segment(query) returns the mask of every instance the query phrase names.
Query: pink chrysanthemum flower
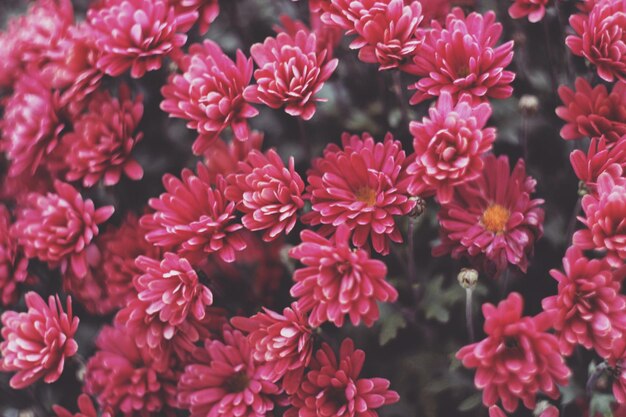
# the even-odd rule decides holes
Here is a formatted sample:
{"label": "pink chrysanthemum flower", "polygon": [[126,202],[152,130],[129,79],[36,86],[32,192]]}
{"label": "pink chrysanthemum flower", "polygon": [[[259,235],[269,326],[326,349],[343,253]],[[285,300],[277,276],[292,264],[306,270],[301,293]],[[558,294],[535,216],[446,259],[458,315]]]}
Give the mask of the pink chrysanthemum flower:
{"label": "pink chrysanthemum flower", "polygon": [[579,248],[569,247],[563,260],[564,273],[557,270],[550,270],[551,275],[558,281],[558,295],[545,298],[542,302],[544,310],[554,314],[552,325],[558,334],[560,351],[565,355],[570,355],[578,343],[588,349],[595,349],[600,356],[609,357],[614,340],[622,336],[626,330],[626,296],[620,294],[621,281],[614,276],[609,264],[604,260],[588,260]]}
{"label": "pink chrysanthemum flower", "polygon": [[327,59],[331,59],[334,53],[334,49],[339,45],[343,37],[343,30],[334,26],[330,26],[325,24],[321,21],[320,14],[311,10],[309,20],[310,28],[300,20],[293,20],[289,15],[281,15],[280,18],[281,25],[275,25],[273,28],[276,33],[284,32],[295,38],[298,31],[313,32],[316,36],[317,53],[327,52]]}
{"label": "pink chrysanthemum flower", "polygon": [[533,23],[541,21],[545,15],[546,7],[550,0],[514,0],[514,2],[508,9],[509,16],[514,19],[519,19],[524,17],[528,17],[528,20]]}
{"label": "pink chrysanthemum flower", "polygon": [[69,150],[67,161],[70,171],[65,175],[68,181],[82,180],[83,186],[90,187],[94,185],[102,178],[104,185],[110,186],[118,183],[123,172],[129,179],[138,180],[143,177],[143,170],[136,160],[132,158],[131,153],[136,144],[142,139],[143,133],[134,133],[140,121],[143,114],[142,96],[138,96],[132,101],[130,90],[126,85],[122,85],[119,90],[119,99],[111,97],[108,92],[99,92],[93,95],[89,104],[87,111],[74,122],[74,131],[64,136],[63,141],[67,143]]}
{"label": "pink chrysanthemum flower", "polygon": [[107,74],[116,77],[130,69],[130,73],[133,78],[141,78],[146,72],[161,68],[162,62],[166,56],[180,53],[180,48],[186,43],[187,37],[184,33],[191,26],[198,16],[196,12],[181,13],[177,14],[167,0],[110,0],[104,7],[88,10],[87,19],[89,23],[97,33],[96,45],[104,52],[97,62],[98,67]]}
{"label": "pink chrysanthemum flower", "polygon": [[[582,207],[586,216],[577,218],[587,227],[574,233],[573,244],[581,249],[606,251],[606,259],[612,267],[620,267],[626,259],[626,179],[614,176],[609,172],[603,172],[597,179],[597,195],[591,194],[585,195],[582,200]],[[617,170],[621,173],[621,168],[617,168]]]}
{"label": "pink chrysanthemum flower", "polygon": [[135,259],[140,256],[156,259],[161,259],[161,253],[159,249],[145,240],[146,230],[140,226],[138,218],[130,212],[119,227],[108,227],[100,237],[102,243],[102,262],[103,274],[106,281],[105,286],[115,307],[120,308],[127,305],[129,301],[137,296],[132,280],[144,272],[135,264]]}
{"label": "pink chrysanthemum flower", "polygon": [[19,294],[18,284],[23,283],[32,283],[35,279],[27,272],[28,261],[23,255],[17,244],[17,242],[11,235],[9,231],[12,223],[10,213],[5,205],[0,204],[0,305],[6,307],[12,305],[17,301]]}
{"label": "pink chrysanthemum flower", "polygon": [[349,244],[349,228],[339,226],[332,242],[309,230],[304,230],[301,234],[302,243],[290,250],[290,256],[302,262],[306,267],[296,270],[293,276],[295,283],[291,290],[291,295],[298,299],[297,306],[304,313],[310,312],[309,322],[315,328],[328,320],[341,328],[347,315],[354,326],[362,321],[369,327],[380,317],[377,302],[396,301],[398,294],[394,287],[385,281],[387,270],[386,265],[381,261],[370,258],[368,253],[362,249],[353,250]]}
{"label": "pink chrysanthemum flower", "polygon": [[182,180],[170,174],[164,174],[163,182],[167,192],[162,194],[158,199],[153,198],[148,201],[156,213],[144,215],[139,223],[150,232],[145,235],[148,241],[167,250],[173,250],[193,263],[201,262],[211,253],[216,253],[226,262],[234,262],[236,251],[242,251],[246,246],[241,234],[242,225],[235,222],[235,203],[227,200],[223,194],[227,183],[222,179],[218,180],[216,187],[211,187],[208,169],[202,163],[197,164],[197,175],[188,169],[182,170]]}
{"label": "pink chrysanthemum flower", "polygon": [[613,147],[609,147],[609,143],[604,136],[592,139],[586,154],[580,150],[574,150],[570,155],[570,161],[577,177],[584,183],[586,190],[593,193],[597,192],[596,188],[599,175],[605,172],[609,172],[611,176],[620,177],[626,168],[626,134],[622,139],[615,143]]}
{"label": "pink chrysanthemum flower", "polygon": [[93,203],[90,199],[83,200],[82,196],[71,185],[55,180],[54,187],[56,193],[48,193],[44,195],[33,193],[28,196],[26,206],[17,210],[17,220],[12,227],[11,231],[23,248],[26,256],[30,258],[36,258],[47,263],[52,267],[61,266],[62,273],[70,267],[77,276],[82,277],[87,273],[87,248],[94,237],[98,235],[98,225],[107,220],[114,212],[113,206],[105,206],[96,210]]}
{"label": "pink chrysanthemum flower", "polygon": [[238,172],[239,161],[244,161],[252,150],[260,150],[263,144],[264,134],[258,131],[251,131],[248,140],[243,142],[234,140],[229,143],[222,141],[216,141],[215,144],[205,151],[204,158],[209,183],[213,185],[217,183],[219,177],[226,177],[231,174]]}
{"label": "pink chrysanthemum flower", "polygon": [[365,133],[361,137],[344,133],[342,137],[343,150],[334,144],[330,144],[325,148],[323,157],[315,159],[308,174],[307,193],[312,205],[312,211],[302,216],[302,221],[314,225],[323,224],[320,233],[324,235],[331,235],[340,224],[344,224],[353,232],[352,243],[358,247],[365,246],[370,239],[374,250],[384,255],[388,253],[390,241],[398,243],[402,242],[402,236],[395,222],[395,217],[408,214],[415,207],[415,201],[411,200],[407,189],[412,179],[406,173],[407,159],[399,141],[394,140],[392,135],[388,133],[383,142],[375,142],[369,134]]}
{"label": "pink chrysanthemum flower", "polygon": [[226,178],[229,184],[225,191],[226,198],[237,203],[238,210],[245,214],[242,219],[243,226],[252,231],[265,230],[263,240],[267,242],[275,239],[282,233],[288,234],[293,228],[296,222],[298,211],[304,207],[304,201],[302,195],[305,185],[301,178],[295,169],[293,157],[290,158],[288,169],[284,164],[279,155],[273,150],[269,150],[264,154],[259,151],[252,150],[244,161],[239,163],[239,170]]}
{"label": "pink chrysanthemum flower", "polygon": [[418,34],[418,28],[423,18],[421,4],[417,0],[405,5],[405,0],[392,0],[377,3],[375,8],[371,11],[362,15],[355,23],[355,30],[358,36],[349,46],[353,49],[359,49],[359,59],[368,63],[379,63],[379,70],[384,70],[397,68],[405,70],[412,65],[412,61],[421,43],[422,36]]}
{"label": "pink chrysanthemum flower", "polygon": [[200,283],[198,275],[187,260],[171,253],[165,253],[161,261],[141,256],[136,259],[136,264],[143,274],[135,278],[134,283],[137,294],[137,298],[130,301],[128,305],[119,312],[115,319],[118,324],[126,326],[133,333],[138,347],[144,349],[154,351],[156,357],[168,351],[168,346],[177,335],[187,337],[196,341],[198,336],[194,334],[194,323],[189,323],[195,319],[198,323],[206,317],[206,307],[212,304],[213,300],[212,294],[208,288]]}
{"label": "pink chrysanthemum flower", "polygon": [[134,340],[134,335],[124,328],[105,326],[100,333],[96,341],[97,352],[89,359],[86,367],[84,388],[86,393],[94,396],[102,408],[110,410],[113,415],[120,413],[127,417],[137,416],[164,415],[172,411],[171,407],[176,406],[176,384],[177,376],[173,370],[175,366],[172,359],[154,358],[144,349],[138,348]]}
{"label": "pink chrysanthemum flower", "polygon": [[483,402],[487,407],[495,405],[500,400],[504,409],[509,412],[516,411],[520,399],[528,409],[534,409],[536,402],[536,395],[541,392],[554,400],[560,395],[558,385],[567,385],[570,373],[559,351],[559,345],[556,337],[546,332],[551,326],[554,315],[545,312],[533,317],[522,317],[523,299],[518,293],[511,293],[507,298],[499,303],[497,307],[489,303],[483,304],[482,309],[485,319],[484,330],[487,337],[481,341],[461,348],[455,356],[468,368],[476,368],[475,384],[479,389],[483,389]]}
{"label": "pink chrysanthemum flower", "polygon": [[278,387],[273,383],[263,378],[259,366],[255,363],[252,348],[246,337],[240,331],[232,331],[225,327],[223,334],[223,340],[206,340],[204,355],[198,358],[195,363],[187,365],[178,383],[178,399],[181,408],[188,409],[193,417],[237,416],[242,417],[264,417],[271,414],[274,407],[274,396],[280,392]]}
{"label": "pink chrysanthemum flower", "polygon": [[4,109],[3,119],[0,123],[2,130],[2,147],[11,163],[9,171],[9,176],[17,176],[27,171],[33,174],[42,165],[47,163],[46,159],[59,145],[61,132],[66,127],[62,119],[59,95],[41,81],[38,75],[34,73],[29,73],[20,78],[15,85],[13,93],[8,100]]}
{"label": "pink chrysanthemum flower", "polygon": [[605,81],[612,82],[616,79],[626,81],[626,2],[619,0],[599,0],[588,14],[575,14],[570,17],[570,24],[577,34],[566,37],[566,44],[575,55],[584,57],[596,66],[598,75]]}
{"label": "pink chrysanthemum flower", "polygon": [[243,92],[252,77],[253,64],[251,59],[247,59],[241,51],[237,51],[236,63],[223,53],[219,45],[212,41],[206,39],[203,44],[195,44],[190,47],[189,54],[182,61],[183,74],[175,74],[170,77],[167,84],[161,89],[164,99],[160,107],[171,116],[188,120],[187,127],[198,131],[199,135],[192,147],[194,154],[199,155],[206,151],[219,137],[223,130],[230,125],[237,140],[247,140],[249,133],[247,119],[257,115],[258,111],[244,99]]}
{"label": "pink chrysanthemum flower", "polygon": [[211,24],[218,16],[220,10],[218,0],[170,0],[175,9],[177,15],[187,14],[191,12],[197,12],[198,17],[199,31],[201,35],[206,34]]}
{"label": "pink chrysanthemum flower", "polygon": [[327,60],[327,51],[318,52],[316,35],[300,29],[293,37],[286,33],[280,33],[274,38],[268,37],[263,44],[257,43],[251,47],[250,53],[259,68],[253,73],[257,84],[247,87],[243,93],[247,101],[264,104],[275,109],[285,106],[285,112],[293,116],[298,116],[305,120],[311,119],[317,109],[315,103],[324,100],[315,96],[323,86],[324,82],[328,80],[337,66],[339,60],[335,59]]}
{"label": "pink chrysanthemum flower", "polygon": [[407,169],[407,173],[414,176],[414,182],[410,188],[411,194],[422,195],[435,191],[440,204],[447,203],[452,199],[454,186],[476,179],[483,169],[482,155],[490,150],[496,136],[495,128],[484,128],[491,114],[491,106],[487,103],[473,104],[472,97],[464,94],[455,105],[452,96],[446,92],[442,92],[435,107],[429,108],[429,118],[425,118],[420,122],[410,122],[410,131],[414,138],[415,159]]}
{"label": "pink chrysanthemum flower", "polygon": [[468,93],[478,101],[484,101],[488,98],[502,99],[511,96],[513,89],[510,84],[516,76],[513,72],[504,70],[513,59],[513,41],[497,46],[496,45],[502,31],[502,25],[495,22],[495,12],[487,12],[484,16],[477,13],[471,13],[466,17],[461,9],[455,8],[448,16],[444,27],[434,20],[432,28],[424,32],[425,37],[419,53],[415,54],[411,73],[423,77],[410,88],[417,90],[410,100],[411,104],[416,104],[434,96],[438,96],[444,91],[450,93],[455,99],[462,93]]}
{"label": "pink chrysanthemum flower", "polygon": [[619,140],[626,132],[626,82],[617,82],[609,93],[605,85],[599,84],[592,88],[588,81],[580,77],[575,81],[575,91],[565,86],[559,86],[558,93],[564,105],[556,109],[557,115],[566,122],[561,131],[561,137],[566,140],[577,139],[587,136],[592,137],[606,136],[611,145]]}
{"label": "pink chrysanthemum flower", "polygon": [[395,391],[389,390],[390,382],[383,378],[359,378],[365,359],[365,352],[359,349],[354,350],[354,342],[350,339],[343,339],[338,358],[329,345],[325,343],[316,353],[311,363],[310,368],[296,394],[290,397],[292,407],[285,412],[285,417],[320,416],[355,417],[378,417],[377,409],[385,405],[393,404],[399,400],[399,395]]}
{"label": "pink chrysanthemum flower", "polygon": [[[83,393],[79,395],[77,402],[79,412],[73,414],[65,408],[58,405],[53,405],[52,407],[57,417],[98,417],[99,415],[91,399],[88,395]],[[112,414],[108,411],[102,411],[101,417],[112,417]]]}
{"label": "pink chrysanthemum flower", "polygon": [[290,307],[285,308],[282,315],[266,308],[249,318],[241,317],[236,317],[230,320],[234,326],[248,335],[248,339],[252,348],[252,354],[261,371],[261,377],[272,382],[276,382],[283,378],[282,386],[289,395],[295,393],[300,384],[304,371],[311,359],[313,344],[312,331],[307,322],[307,317],[299,309],[297,303],[293,303]]}
{"label": "pink chrysanthemum flower", "polygon": [[519,159],[511,174],[507,156],[496,157],[490,154],[484,158],[485,165],[481,177],[475,180],[456,187],[454,195],[450,202],[442,205],[439,213],[441,244],[433,249],[433,256],[439,256],[449,253],[456,259],[465,257],[486,273],[497,276],[510,264],[526,272],[529,257],[533,251],[534,242],[543,235],[544,210],[540,207],[544,200],[530,198],[535,189],[536,182],[533,178],[526,176],[524,160]]}
{"label": "pink chrysanthemum flower", "polygon": [[[560,413],[558,408],[553,405],[546,404],[544,409],[540,409],[536,408],[533,412],[534,415],[538,417],[559,417]],[[494,406],[489,407],[489,417],[507,417],[506,413],[499,407],[496,405],[492,405]]]}
{"label": "pink chrysanthemum flower", "polygon": [[0,343],[0,370],[6,372],[18,372],[10,379],[10,386],[14,389],[22,389],[41,379],[48,384],[58,380],[63,371],[65,359],[72,356],[77,352],[78,346],[73,338],[78,326],[79,321],[78,317],[73,317],[70,296],[66,301],[67,313],[64,313],[59,297],[50,296],[47,304],[36,292],[30,292],[25,295],[25,300],[28,311],[24,313],[18,313],[14,311],[6,311],[1,315],[2,327],[1,334],[4,341]]}
{"label": "pink chrysanthemum flower", "polygon": [[317,6],[321,13],[321,18],[322,22],[328,25],[343,29],[349,35],[355,33],[355,26],[360,17],[371,13],[380,12],[384,10],[389,2],[389,0],[360,0],[356,1],[348,0],[319,0]]}

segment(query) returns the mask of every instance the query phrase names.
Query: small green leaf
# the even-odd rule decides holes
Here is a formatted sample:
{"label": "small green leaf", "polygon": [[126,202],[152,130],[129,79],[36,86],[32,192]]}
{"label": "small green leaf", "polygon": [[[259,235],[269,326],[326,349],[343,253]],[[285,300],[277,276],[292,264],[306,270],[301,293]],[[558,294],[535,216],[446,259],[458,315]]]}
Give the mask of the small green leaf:
{"label": "small green leaf", "polygon": [[469,411],[479,406],[482,402],[482,397],[480,393],[476,393],[467,398],[460,403],[458,407],[457,406],[458,411],[465,412]]}
{"label": "small green leaf", "polygon": [[613,395],[609,394],[599,393],[595,393],[592,397],[590,402],[589,415],[595,416],[599,414],[604,417],[613,417],[612,406],[615,401]]}
{"label": "small green leaf", "polygon": [[382,346],[386,344],[397,336],[398,330],[405,328],[407,324],[402,314],[398,311],[392,311],[382,322],[381,330],[379,336],[379,344]]}

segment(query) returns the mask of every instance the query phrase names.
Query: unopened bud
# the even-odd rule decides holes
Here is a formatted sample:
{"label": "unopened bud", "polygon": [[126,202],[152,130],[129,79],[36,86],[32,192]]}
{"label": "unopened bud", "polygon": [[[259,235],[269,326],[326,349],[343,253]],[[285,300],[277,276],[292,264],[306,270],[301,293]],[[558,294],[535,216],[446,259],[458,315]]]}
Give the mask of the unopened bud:
{"label": "unopened bud", "polygon": [[524,115],[529,116],[534,114],[538,111],[539,107],[539,101],[537,97],[533,95],[523,95],[520,99],[518,105],[519,109]]}
{"label": "unopened bud", "polygon": [[18,417],[35,417],[35,413],[34,410],[30,409],[23,409],[18,412]]}
{"label": "unopened bud", "polygon": [[409,214],[410,217],[414,217],[415,218],[421,216],[425,211],[426,207],[426,203],[424,199],[418,196],[415,196],[410,198],[411,200],[416,202],[416,204]]}
{"label": "unopened bud", "polygon": [[459,283],[463,288],[468,289],[472,289],[472,290],[476,287],[478,279],[479,274],[475,269],[469,268],[462,268],[457,277]]}
{"label": "unopened bud", "polygon": [[582,197],[588,194],[589,192],[589,190],[585,182],[581,181],[579,181],[578,186],[578,190],[577,192],[579,197]]}

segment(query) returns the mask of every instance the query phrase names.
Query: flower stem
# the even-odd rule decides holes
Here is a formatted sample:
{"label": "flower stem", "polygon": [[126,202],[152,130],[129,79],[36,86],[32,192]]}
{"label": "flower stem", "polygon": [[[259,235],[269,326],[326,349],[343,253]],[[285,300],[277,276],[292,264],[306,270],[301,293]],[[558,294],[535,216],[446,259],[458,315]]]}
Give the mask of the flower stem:
{"label": "flower stem", "polygon": [[400,122],[402,129],[408,129],[408,125],[409,121],[407,100],[404,96],[403,88],[402,87],[401,72],[398,70],[392,70],[393,85],[393,89],[401,109],[401,122]]}
{"label": "flower stem", "polygon": [[411,283],[416,283],[417,279],[414,256],[414,235],[415,221],[410,218],[409,220],[407,242],[408,247],[407,262],[407,267],[409,278]]}
{"label": "flower stem", "polygon": [[569,220],[566,232],[566,243],[569,247],[576,227],[577,217],[581,209],[582,197],[579,196],[577,200]]}
{"label": "flower stem", "polygon": [[302,118],[298,117],[297,119],[298,121],[299,133],[300,141],[304,151],[304,159],[307,163],[311,160],[312,152],[311,145],[307,137],[306,129]]}
{"label": "flower stem", "polygon": [[469,339],[472,344],[475,340],[474,328],[473,317],[473,305],[472,301],[473,289],[471,288],[466,288],[466,323]]}
{"label": "flower stem", "polygon": [[549,72],[553,89],[553,91],[557,91],[558,86],[557,69],[553,62],[553,53],[552,49],[551,42],[550,30],[546,18],[542,19],[542,23],[546,45],[548,57],[547,58],[547,62],[550,68]]}

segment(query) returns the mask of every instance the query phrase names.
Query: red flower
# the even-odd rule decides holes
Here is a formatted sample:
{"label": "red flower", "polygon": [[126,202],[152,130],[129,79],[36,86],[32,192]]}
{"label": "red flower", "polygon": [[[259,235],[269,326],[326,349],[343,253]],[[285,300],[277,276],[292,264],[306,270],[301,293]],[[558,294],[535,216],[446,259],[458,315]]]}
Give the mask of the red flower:
{"label": "red flower", "polygon": [[560,351],[566,355],[570,355],[575,345],[580,344],[588,349],[594,348],[602,357],[609,357],[614,340],[621,337],[626,330],[626,315],[623,311],[626,307],[626,297],[619,293],[621,285],[620,281],[615,277],[608,263],[604,260],[589,260],[583,256],[582,251],[575,247],[570,247],[563,260],[564,274],[557,270],[550,270],[551,275],[558,281],[558,294],[544,299],[542,303],[544,310],[554,313],[553,326],[557,332]]}
{"label": "red flower", "polygon": [[134,335],[124,328],[105,326],[100,333],[96,341],[97,351],[88,361],[85,374],[85,392],[96,397],[101,408],[109,410],[114,416],[119,412],[128,417],[133,416],[167,415],[166,411],[171,411],[171,407],[176,406],[176,382],[177,376],[172,369],[175,365],[171,358],[161,359],[164,363],[159,363],[144,349],[138,348],[134,340]]}
{"label": "red flower", "polygon": [[464,347],[455,355],[468,368],[476,368],[475,386],[483,390],[483,403],[489,407],[501,400],[504,409],[509,412],[516,411],[520,399],[531,411],[535,406],[537,393],[542,392],[553,400],[560,395],[558,385],[567,385],[570,373],[560,353],[557,338],[545,331],[551,327],[553,315],[546,312],[534,317],[522,317],[523,301],[519,293],[511,293],[507,298],[499,303],[497,307],[488,303],[483,305],[482,310],[485,317],[484,331],[488,337],[479,342]]}
{"label": "red flower", "polygon": [[245,336],[240,331],[232,331],[226,328],[223,335],[223,341],[217,340],[205,340],[205,356],[197,359],[195,363],[186,366],[178,384],[178,399],[181,408],[189,409],[192,417],[219,416],[264,417],[270,414],[274,407],[273,396],[279,393],[278,387],[261,376],[261,370],[254,361],[251,347]]}
{"label": "red flower", "polygon": [[626,179],[612,176],[610,172],[603,172],[597,179],[597,195],[589,194],[582,198],[582,207],[585,213],[585,217],[577,217],[587,228],[577,231],[573,237],[573,245],[585,250],[592,249],[606,251],[606,259],[612,267],[620,267],[626,259]]}
{"label": "red flower", "polygon": [[598,193],[596,188],[599,175],[605,172],[609,172],[611,176],[620,177],[626,167],[626,134],[621,140],[617,142],[611,148],[605,137],[595,138],[591,140],[587,154],[580,150],[574,150],[570,155],[570,162],[579,180],[583,182],[588,191],[592,193]]}
{"label": "red flower", "polygon": [[528,20],[533,23],[539,22],[545,16],[546,6],[550,0],[514,0],[514,3],[509,7],[508,11],[511,18],[518,19],[528,16]]}
{"label": "red flower", "polygon": [[531,199],[530,195],[534,192],[536,181],[532,178],[526,176],[524,160],[519,159],[511,174],[508,159],[505,155],[498,158],[490,154],[484,158],[485,166],[482,175],[478,179],[456,187],[454,196],[450,202],[442,205],[439,213],[441,244],[432,250],[435,257],[451,252],[453,258],[467,257],[478,267],[491,274],[498,275],[510,264],[526,271],[528,264],[528,257],[532,254],[534,242],[543,234],[544,211],[540,207],[544,200],[539,199]]}
{"label": "red flower", "polygon": [[513,59],[513,41],[495,47],[502,31],[502,26],[495,22],[495,13],[487,12],[484,16],[477,13],[472,13],[466,17],[461,9],[456,8],[448,15],[444,28],[436,21],[432,22],[432,29],[425,31],[425,37],[419,53],[415,54],[412,72],[422,78],[410,88],[418,90],[410,100],[411,104],[416,104],[434,96],[438,96],[443,92],[448,92],[456,99],[461,93],[468,93],[478,101],[484,101],[488,98],[502,99],[511,96],[513,89],[510,85],[516,75],[512,72],[504,70]]}
{"label": "red flower", "polygon": [[[542,403],[538,404],[537,408],[532,413],[538,417],[559,417],[560,413],[558,408],[546,402],[545,401],[541,410]],[[489,417],[506,417],[506,414],[496,405],[492,405],[494,406],[489,407]]]}
{"label": "red flower", "polygon": [[491,106],[487,103],[473,105],[471,96],[463,95],[455,105],[450,94],[443,91],[435,106],[429,109],[429,118],[424,118],[422,122],[410,122],[410,132],[414,137],[413,144],[416,156],[415,161],[409,165],[407,172],[415,177],[415,182],[410,189],[412,194],[423,194],[434,190],[441,204],[447,203],[451,200],[454,187],[479,177],[483,167],[482,155],[490,150],[496,135],[495,128],[484,128],[491,114]]}
{"label": "red flower", "polygon": [[619,0],[601,0],[596,3],[588,15],[582,14],[575,14],[570,17],[570,23],[577,35],[571,35],[566,38],[566,44],[575,55],[584,57],[597,67],[597,73],[605,81],[613,82],[616,78],[626,82],[626,2]]}
{"label": "red flower", "polygon": [[[53,410],[58,417],[98,417],[98,414],[94,406],[92,401],[88,395],[84,394],[80,394],[77,403],[79,408],[79,412],[73,414],[63,407],[56,405],[52,406]],[[111,413],[105,410],[100,417],[112,417]]]}
{"label": "red flower", "polygon": [[133,279],[142,274],[142,270],[135,265],[135,259],[140,256],[157,259],[161,258],[160,250],[145,240],[146,230],[141,227],[137,217],[130,212],[119,227],[109,227],[100,237],[102,244],[102,266],[106,289],[113,304],[118,308],[125,306],[132,299],[136,297]]}
{"label": "red flower", "polygon": [[361,0],[357,1],[345,0],[319,0],[317,5],[322,12],[321,17],[322,22],[328,25],[334,26],[346,30],[349,35],[355,33],[355,26],[360,16],[375,12],[384,10],[388,2],[383,2],[380,0]]}
{"label": "red flower", "polygon": [[11,216],[9,211],[4,205],[0,204],[0,305],[7,307],[17,302],[19,294],[18,284],[23,283],[33,283],[36,278],[32,276],[27,272],[28,261],[23,255],[18,247],[16,240],[12,238],[9,232],[11,225]]}
{"label": "red flower", "polygon": [[33,193],[29,195],[25,206],[18,209],[16,222],[13,226],[11,231],[23,248],[26,256],[30,258],[36,258],[47,263],[52,267],[61,266],[62,273],[70,267],[77,276],[82,277],[87,273],[87,248],[94,237],[98,235],[98,225],[107,220],[114,212],[113,206],[102,207],[96,210],[91,199],[83,200],[82,196],[70,185],[56,180],[54,186],[56,193],[48,193],[44,195]]}
{"label": "red flower", "polygon": [[245,161],[239,163],[239,170],[227,177],[229,185],[224,192],[226,198],[237,203],[237,209],[244,213],[242,220],[243,225],[251,231],[266,230],[263,237],[264,241],[268,242],[275,239],[283,232],[287,234],[292,230],[296,222],[298,210],[302,209],[304,202],[301,196],[304,190],[304,183],[299,175],[295,170],[293,156],[289,161],[289,167],[286,168],[279,155],[273,150],[267,151],[265,155],[259,151],[251,150]]}
{"label": "red flower", "polygon": [[346,227],[340,226],[334,236],[334,241],[330,241],[309,230],[304,230],[301,234],[302,243],[289,251],[291,257],[299,260],[306,266],[295,271],[293,278],[295,283],[291,290],[291,295],[298,299],[297,306],[304,313],[310,312],[309,321],[311,326],[316,327],[327,321],[333,322],[337,327],[342,327],[347,314],[353,325],[358,325],[362,319],[369,328],[379,317],[378,301],[395,301],[398,295],[396,289],[385,281],[387,270],[386,265],[381,261],[370,258],[368,253],[362,249],[353,250],[349,244],[349,231]]}
{"label": "red flower", "polygon": [[244,96],[249,102],[263,103],[272,108],[277,109],[285,106],[285,112],[293,116],[298,116],[305,120],[311,119],[316,110],[315,102],[324,100],[315,96],[334,71],[338,63],[337,59],[326,60],[327,51],[317,52],[317,46],[316,35],[300,29],[293,37],[286,33],[280,33],[274,38],[268,37],[263,44],[257,43],[252,46],[250,52],[259,69],[255,70],[254,75],[257,85],[248,86],[244,92]]}
{"label": "red flower", "polygon": [[308,174],[307,194],[312,204],[312,211],[302,216],[302,221],[312,225],[323,225],[320,231],[321,235],[331,235],[339,224],[344,224],[353,232],[352,243],[358,247],[365,246],[370,237],[373,249],[382,254],[389,254],[389,241],[402,243],[402,237],[395,223],[395,217],[408,214],[415,205],[407,190],[411,178],[406,173],[406,158],[400,142],[393,139],[392,134],[387,134],[383,142],[377,142],[366,132],[361,138],[344,133],[342,137],[343,150],[334,144],[330,144],[325,148],[323,158],[315,159]]}
{"label": "red flower", "polygon": [[310,27],[299,20],[293,20],[289,15],[281,15],[279,19],[282,25],[274,25],[273,30],[278,33],[284,32],[288,34],[292,37],[295,37],[297,33],[302,30],[314,33],[316,37],[316,49],[319,54],[326,51],[328,60],[333,57],[334,50],[341,42],[343,35],[343,31],[339,28],[327,25],[323,23],[319,12],[311,10],[309,19]]}
{"label": "red flower", "polygon": [[380,64],[379,70],[398,68],[404,70],[411,66],[412,60],[421,42],[421,36],[417,34],[417,29],[423,18],[421,5],[417,0],[405,5],[405,0],[392,0],[377,3],[375,8],[359,17],[355,24],[355,30],[358,36],[349,46],[354,49],[359,49],[359,58],[364,62]]}
{"label": "red flower", "polygon": [[193,263],[201,262],[209,253],[217,253],[225,262],[234,262],[235,252],[244,249],[246,245],[241,236],[242,225],[235,222],[235,203],[227,201],[224,195],[226,184],[224,180],[218,180],[216,187],[212,188],[210,184],[209,171],[200,162],[197,166],[197,175],[187,168],[182,171],[182,180],[168,174],[163,175],[163,182],[167,192],[162,194],[159,199],[154,198],[149,200],[149,205],[157,212],[142,216],[140,224],[150,231],[145,235],[148,241],[167,250],[173,250]]}
{"label": "red flower", "polygon": [[580,77],[575,82],[575,91],[565,86],[560,86],[558,92],[564,105],[557,108],[555,113],[566,122],[561,131],[561,137],[566,140],[577,139],[587,136],[592,138],[605,135],[610,145],[619,141],[620,137],[626,134],[626,82],[617,82],[609,95],[606,86],[599,84],[592,88],[588,81]]}
{"label": "red flower", "polygon": [[162,261],[140,256],[136,260],[136,265],[143,273],[134,280],[137,297],[118,313],[115,319],[118,324],[126,326],[133,334],[139,348],[154,351],[154,356],[158,357],[168,352],[168,346],[173,343],[176,336],[187,338],[193,342],[199,339],[195,325],[206,317],[206,306],[212,305],[213,299],[212,294],[208,288],[200,283],[198,276],[187,260],[171,253],[165,253]]}
{"label": "red flower", "polygon": [[20,78],[14,87],[13,95],[9,98],[4,109],[4,115],[1,123],[3,143],[2,147],[11,163],[9,171],[9,176],[17,176],[28,170],[32,176],[41,165],[47,163],[46,159],[59,145],[61,132],[66,127],[61,117],[61,109],[59,95],[44,84],[37,74],[29,73]]}
{"label": "red flower", "polygon": [[199,135],[192,147],[194,154],[199,155],[206,151],[218,138],[224,129],[230,125],[236,138],[240,140],[248,140],[248,125],[246,120],[257,115],[258,111],[243,99],[244,88],[249,84],[253,70],[252,60],[246,58],[242,52],[238,50],[236,63],[223,53],[219,45],[212,41],[206,39],[203,44],[195,44],[190,47],[189,54],[182,61],[183,75],[175,74],[170,77],[167,84],[161,89],[164,99],[160,107],[172,116],[188,120],[187,127],[198,131]]}
{"label": "red flower", "polygon": [[217,178],[221,176],[225,177],[238,171],[238,163],[245,160],[252,149],[261,150],[264,137],[263,133],[256,131],[251,131],[248,140],[243,142],[234,140],[227,144],[223,141],[217,141],[209,148],[204,152],[204,159],[209,183],[213,185],[217,183]]}
{"label": "red flower", "polygon": [[290,308],[285,308],[282,315],[264,307],[263,311],[249,318],[241,317],[236,317],[230,320],[234,326],[248,335],[248,339],[252,348],[252,355],[259,364],[261,378],[275,382],[284,377],[282,385],[288,394],[295,393],[300,384],[304,371],[311,359],[313,345],[312,330],[308,325],[306,316],[299,309],[297,303],[293,303]]}
{"label": "red flower", "polygon": [[359,349],[355,350],[352,339],[344,339],[341,345],[338,359],[335,355],[330,346],[324,343],[321,348],[317,351],[304,380],[295,395],[290,397],[292,407],[285,412],[285,417],[312,416],[363,417],[378,417],[377,409],[384,405],[393,404],[399,400],[399,396],[395,391],[389,390],[389,381],[382,378],[359,378],[365,359],[365,352]]}
{"label": "red flower", "polygon": [[93,95],[86,113],[80,116],[74,123],[74,131],[65,135],[63,139],[69,147],[68,161],[69,171],[66,175],[67,181],[74,181],[82,179],[83,186],[90,187],[94,185],[102,178],[105,186],[117,185],[122,173],[134,180],[140,180],[143,175],[143,169],[131,156],[132,149],[143,137],[142,133],[133,134],[140,121],[143,114],[142,96],[138,96],[135,100],[131,100],[130,91],[126,85],[122,85],[119,90],[119,99],[111,97],[108,92],[99,92]]}
{"label": "red flower", "polygon": [[167,0],[110,0],[105,7],[92,9],[87,12],[87,19],[89,23],[97,33],[96,45],[104,52],[97,62],[98,67],[107,74],[115,77],[122,74],[129,69],[132,78],[140,78],[147,72],[161,68],[162,60],[169,55],[180,53],[179,48],[185,44],[187,37],[184,33],[193,23],[198,18],[195,12],[177,14]]}
{"label": "red flower", "polygon": [[201,35],[206,34],[211,24],[218,17],[220,9],[219,8],[218,0],[170,0],[171,3],[175,8],[177,15],[187,14],[193,12],[197,12],[199,25],[199,31]]}
{"label": "red flower", "polygon": [[77,352],[78,346],[73,338],[78,327],[79,319],[72,316],[71,297],[66,298],[67,314],[63,310],[59,297],[50,296],[47,304],[36,292],[30,292],[25,295],[25,301],[29,310],[25,313],[18,313],[14,311],[6,311],[1,315],[2,326],[1,334],[4,340],[0,345],[1,360],[0,369],[5,372],[18,372],[10,379],[10,386],[14,389],[22,389],[41,379],[47,383],[55,382],[61,375],[64,367],[65,359],[72,356]]}

